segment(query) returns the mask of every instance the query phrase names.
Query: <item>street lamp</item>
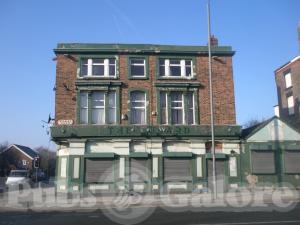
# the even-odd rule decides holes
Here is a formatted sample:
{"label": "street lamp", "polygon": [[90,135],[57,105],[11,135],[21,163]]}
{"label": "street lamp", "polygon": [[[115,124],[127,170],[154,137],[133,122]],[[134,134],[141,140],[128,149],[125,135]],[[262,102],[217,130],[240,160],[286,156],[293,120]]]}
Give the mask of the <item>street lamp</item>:
{"label": "street lamp", "polygon": [[214,126],[214,106],[213,95],[212,76],[212,64],[211,45],[211,28],[210,9],[210,0],[208,0],[207,6],[208,26],[208,53],[209,57],[208,58],[209,78],[209,84],[210,98],[210,102],[211,128],[211,136],[212,144],[211,148],[212,152],[213,170],[213,178],[212,176],[213,182],[213,196],[215,200],[217,197],[217,190],[216,173],[216,169],[215,150],[215,145]]}

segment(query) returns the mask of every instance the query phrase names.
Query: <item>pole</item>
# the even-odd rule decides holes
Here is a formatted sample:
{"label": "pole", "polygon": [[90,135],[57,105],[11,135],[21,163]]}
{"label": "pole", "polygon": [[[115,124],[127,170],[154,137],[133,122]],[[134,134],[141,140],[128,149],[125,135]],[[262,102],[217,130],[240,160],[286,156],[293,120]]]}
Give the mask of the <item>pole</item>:
{"label": "pole", "polygon": [[215,145],[214,126],[214,106],[213,95],[212,76],[212,65],[211,46],[211,27],[210,8],[210,0],[208,0],[207,6],[208,20],[208,52],[209,58],[208,56],[209,66],[208,64],[209,70],[209,82],[210,100],[210,104],[211,124],[211,139],[212,143],[211,147],[213,164],[213,178],[212,176],[213,182],[213,196],[215,200],[217,197],[217,190],[216,173],[216,169],[215,150]]}

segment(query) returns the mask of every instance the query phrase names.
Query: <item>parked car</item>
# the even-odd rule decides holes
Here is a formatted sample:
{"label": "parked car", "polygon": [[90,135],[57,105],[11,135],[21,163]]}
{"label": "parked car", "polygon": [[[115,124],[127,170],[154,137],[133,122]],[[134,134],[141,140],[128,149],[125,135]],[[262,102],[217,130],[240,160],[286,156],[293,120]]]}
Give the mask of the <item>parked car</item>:
{"label": "parked car", "polygon": [[28,170],[11,170],[11,171],[7,179],[5,184],[7,188],[12,187],[24,187],[24,185],[30,185],[30,181],[29,172]]}

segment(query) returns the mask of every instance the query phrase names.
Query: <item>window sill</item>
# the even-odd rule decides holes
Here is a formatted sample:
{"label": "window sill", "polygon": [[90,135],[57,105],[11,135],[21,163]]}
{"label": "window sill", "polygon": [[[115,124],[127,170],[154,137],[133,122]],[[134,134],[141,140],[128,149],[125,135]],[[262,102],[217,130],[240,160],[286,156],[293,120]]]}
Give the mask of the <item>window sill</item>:
{"label": "window sill", "polygon": [[148,76],[140,77],[135,77],[129,76],[128,79],[131,80],[147,80],[150,78]]}
{"label": "window sill", "polygon": [[186,81],[191,80],[196,80],[196,75],[195,75],[192,77],[179,77],[173,76],[175,77],[170,76],[168,77],[164,77],[157,75],[157,80],[188,80]]}
{"label": "window sill", "polygon": [[118,77],[109,77],[93,76],[87,76],[83,77],[77,76],[77,79],[80,80],[115,80],[120,78]]}

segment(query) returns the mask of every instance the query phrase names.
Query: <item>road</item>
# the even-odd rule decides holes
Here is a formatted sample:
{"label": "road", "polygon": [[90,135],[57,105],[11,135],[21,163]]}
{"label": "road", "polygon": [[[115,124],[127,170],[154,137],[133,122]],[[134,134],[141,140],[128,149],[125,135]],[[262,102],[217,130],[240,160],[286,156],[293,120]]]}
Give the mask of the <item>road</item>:
{"label": "road", "polygon": [[[300,205],[298,204],[293,210],[286,212],[271,211],[269,212],[258,211],[246,212],[237,212],[231,211],[231,209],[227,207],[225,212],[217,211],[219,212],[194,212],[186,210],[182,212],[170,212],[164,209],[158,208],[153,208],[154,212],[146,219],[138,224],[149,225],[156,225],[160,224],[171,225],[177,225],[181,224],[192,225],[202,224],[227,225],[239,225],[256,224],[261,225],[268,224],[266,225],[275,224],[273,225],[282,224],[300,224]],[[102,211],[98,210],[93,212],[48,212],[40,213],[28,211],[29,212],[4,212],[0,213],[0,224],[3,225],[72,225],[76,224],[85,225],[94,225],[103,224],[107,225],[112,224],[118,224],[120,223],[113,222],[105,215],[111,213],[102,209]],[[142,206],[141,207],[133,208],[134,211],[143,210]],[[121,223],[126,224],[127,220],[119,221]]]}

